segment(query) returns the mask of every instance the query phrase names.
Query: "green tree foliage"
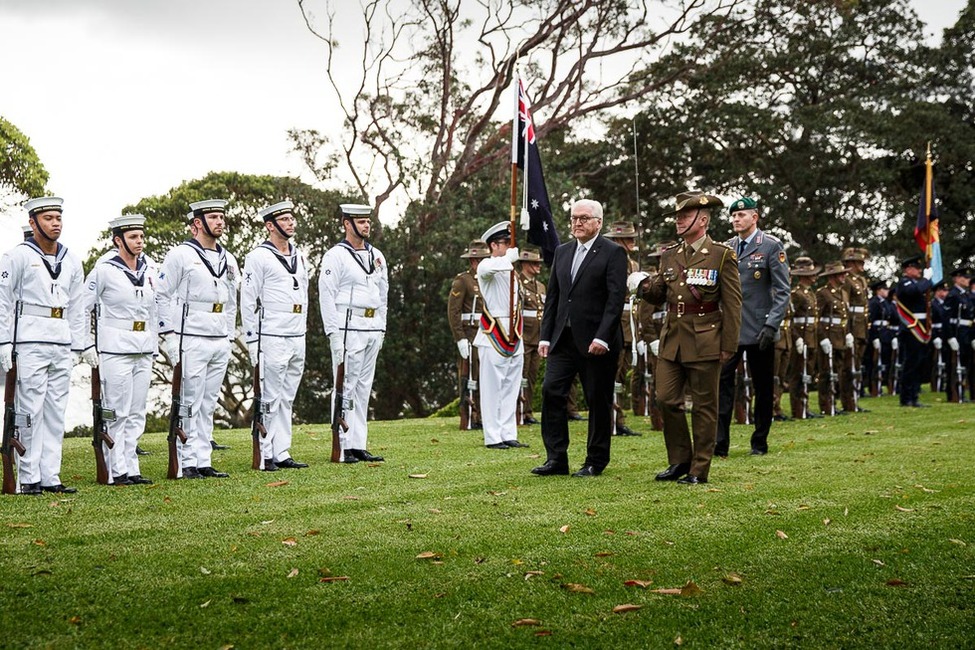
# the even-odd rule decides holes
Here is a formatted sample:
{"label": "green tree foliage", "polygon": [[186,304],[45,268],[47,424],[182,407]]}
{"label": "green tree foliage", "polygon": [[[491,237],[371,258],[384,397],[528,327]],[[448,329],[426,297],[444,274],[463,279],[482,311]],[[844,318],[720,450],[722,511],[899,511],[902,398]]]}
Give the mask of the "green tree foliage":
{"label": "green tree foliage", "polygon": [[[350,199],[347,195],[318,190],[294,178],[249,175],[220,171],[200,179],[185,182],[164,195],[146,198],[124,209],[124,213],[141,213],[147,217],[147,254],[160,265],[169,250],[189,237],[186,215],[189,203],[208,198],[223,198],[230,201],[226,216],[227,228],[219,243],[236,256],[241,266],[247,253],[265,239],[263,224],[256,216],[257,211],[269,204],[284,200],[293,200],[299,221],[295,242],[304,254],[311,275],[305,372],[295,405],[295,420],[301,422],[326,422],[329,417],[326,398],[332,384],[328,345],[323,333],[318,305],[317,271],[322,255],[340,236],[338,204]],[[220,397],[218,418],[222,424],[234,427],[248,426],[252,399],[251,372],[245,346],[238,340],[234,345],[231,363]],[[103,231],[104,246],[91,252],[85,267],[90,267],[100,254],[109,247],[110,231]],[[156,364],[154,382],[168,383],[171,370],[167,365]]]}
{"label": "green tree foliage", "polygon": [[42,196],[49,178],[47,172],[28,139],[14,124],[0,116],[0,190],[2,202],[8,205],[31,196]]}

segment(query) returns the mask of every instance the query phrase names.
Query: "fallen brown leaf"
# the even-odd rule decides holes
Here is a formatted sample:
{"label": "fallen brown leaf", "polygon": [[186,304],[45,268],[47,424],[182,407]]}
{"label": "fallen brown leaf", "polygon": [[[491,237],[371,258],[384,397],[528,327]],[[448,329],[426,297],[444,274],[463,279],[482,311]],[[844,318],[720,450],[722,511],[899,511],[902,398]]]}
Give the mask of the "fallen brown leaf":
{"label": "fallen brown leaf", "polygon": [[781,530],[776,530],[775,535],[776,533],[776,536],[783,540],[788,539],[789,536],[783,531]]}
{"label": "fallen brown leaf", "polygon": [[879,566],[886,566],[884,562],[881,560],[877,559],[873,559],[872,562]]}
{"label": "fallen brown leaf", "polygon": [[427,478],[428,474],[410,474],[409,473],[408,478],[417,479],[423,479]]}
{"label": "fallen brown leaf", "polygon": [[283,539],[281,543],[287,546],[293,547],[297,545],[297,540],[293,537],[290,537]]}
{"label": "fallen brown leaf", "polygon": [[345,500],[360,500],[360,497],[352,495],[347,495],[342,497]]}
{"label": "fallen brown leaf", "polygon": [[650,590],[650,593],[655,593],[665,595],[681,595],[681,588],[659,588],[657,589]]}
{"label": "fallen brown leaf", "polygon": [[913,512],[914,510],[915,509],[907,508],[903,507],[899,505],[895,505],[895,509],[901,512]]}
{"label": "fallen brown leaf", "polygon": [[544,571],[536,570],[531,570],[533,571],[527,571],[524,575],[526,581],[532,577],[544,575]]}
{"label": "fallen brown leaf", "polygon": [[42,547],[47,545],[46,541],[42,539],[36,539],[31,543],[38,546],[42,546]]}
{"label": "fallen brown leaf", "polygon": [[593,594],[595,593],[593,589],[584,585],[577,583],[563,583],[562,587],[573,593],[578,593]]}
{"label": "fallen brown leaf", "polygon": [[202,567],[199,567],[201,574],[206,575],[211,575],[211,571],[205,567],[201,566]]}
{"label": "fallen brown leaf", "polygon": [[28,528],[32,527],[32,524],[28,523],[20,522],[16,523],[7,523],[6,525],[11,528]]}
{"label": "fallen brown leaf", "polygon": [[643,605],[629,604],[622,604],[614,607],[612,612],[617,614],[630,612],[635,611],[642,609]]}
{"label": "fallen brown leaf", "polygon": [[829,526],[831,522],[832,521],[828,518],[825,518],[823,521],[824,526]]}
{"label": "fallen brown leaf", "polygon": [[702,589],[692,581],[688,581],[680,590],[680,595],[684,597],[696,596],[704,593],[703,589]]}
{"label": "fallen brown leaf", "polygon": [[542,637],[551,636],[552,632],[549,630],[540,630],[536,632],[535,632],[534,636],[538,637]]}
{"label": "fallen brown leaf", "polygon": [[248,531],[246,534],[249,536],[258,537],[263,536],[261,535],[263,534],[258,531]]}
{"label": "fallen brown leaf", "polygon": [[589,508],[584,511],[584,515],[591,516],[596,516],[597,512],[593,509]]}
{"label": "fallen brown leaf", "polygon": [[810,506],[809,506],[805,504],[800,504],[797,508],[797,510],[801,511],[810,509]]}
{"label": "fallen brown leaf", "polygon": [[540,620],[529,618],[515,620],[512,624],[513,627],[530,626],[540,626],[541,624]]}
{"label": "fallen brown leaf", "polygon": [[896,578],[893,578],[888,580],[885,584],[892,587],[905,587],[909,586],[908,583]]}
{"label": "fallen brown leaf", "polygon": [[81,617],[77,615],[76,615],[69,618],[68,621],[69,624],[79,626],[81,625],[82,621]]}
{"label": "fallen brown leaf", "polygon": [[320,531],[317,529],[310,529],[312,530],[308,530],[305,534],[305,536],[315,536],[320,534]]}
{"label": "fallen brown leaf", "polygon": [[296,577],[299,573],[299,569],[298,568],[294,568],[288,573],[287,578],[292,578]]}
{"label": "fallen brown leaf", "polygon": [[565,533],[569,532],[570,526],[568,525],[563,525],[563,526],[559,528],[559,532],[564,534]]}
{"label": "fallen brown leaf", "polygon": [[652,584],[652,580],[626,580],[624,583],[625,586],[634,586],[639,587],[645,589]]}
{"label": "fallen brown leaf", "polygon": [[682,638],[679,634],[674,640],[674,644],[677,646],[681,646],[682,644]]}
{"label": "fallen brown leaf", "polygon": [[432,514],[440,514],[443,512],[439,509],[435,508],[431,508],[427,510]]}
{"label": "fallen brown leaf", "polygon": [[963,540],[953,538],[949,538],[949,542],[962,546],[967,546],[966,542],[962,541]]}
{"label": "fallen brown leaf", "polygon": [[209,606],[211,602],[211,600],[208,600],[198,606],[201,608],[205,608]]}
{"label": "fallen brown leaf", "polygon": [[734,573],[730,573],[722,578],[723,582],[731,586],[740,586],[743,582],[742,578],[738,574]]}
{"label": "fallen brown leaf", "polygon": [[606,551],[603,551],[595,553],[595,557],[607,557],[612,556],[615,554],[612,552]]}
{"label": "fallen brown leaf", "polygon": [[346,576],[327,576],[325,577],[321,577],[319,580],[320,583],[327,583],[343,581],[348,581],[350,577]]}
{"label": "fallen brown leaf", "polygon": [[271,482],[266,484],[266,487],[280,487],[289,484],[289,480],[279,480],[281,481],[277,481]]}
{"label": "fallen brown leaf", "polygon": [[439,559],[443,556],[439,553],[431,551],[422,552],[415,557],[415,559]]}

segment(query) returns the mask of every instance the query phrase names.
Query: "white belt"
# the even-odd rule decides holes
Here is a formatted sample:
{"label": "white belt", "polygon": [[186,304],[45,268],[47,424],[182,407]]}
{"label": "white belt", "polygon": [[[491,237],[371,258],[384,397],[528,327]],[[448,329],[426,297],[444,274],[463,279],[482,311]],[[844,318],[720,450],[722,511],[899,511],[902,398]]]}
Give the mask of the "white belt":
{"label": "white belt", "polygon": [[523,317],[526,318],[538,318],[538,310],[523,310]]}
{"label": "white belt", "polygon": [[932,323],[932,329],[941,329],[943,324],[944,323]]}
{"label": "white belt", "polygon": [[215,313],[222,313],[224,309],[224,303],[218,302],[190,301],[186,301],[191,311]]}
{"label": "white belt", "polygon": [[[874,326],[885,326],[889,325],[889,321],[887,320],[877,320],[870,323]],[[936,327],[940,326],[940,324],[937,324]]]}
{"label": "white belt", "polygon": [[652,314],[652,320],[664,320],[666,316],[666,311],[660,310],[662,311],[657,311]]}
{"label": "white belt", "polygon": [[960,326],[971,327],[973,323],[973,320],[967,319],[959,319],[956,323]]}
{"label": "white belt", "polygon": [[850,306],[848,310],[852,313],[864,313],[865,311],[865,307],[863,306]]}
{"label": "white belt", "polygon": [[372,318],[375,317],[377,312],[378,312],[378,308],[368,308],[348,307],[343,309],[342,310],[343,314],[347,309],[351,314],[352,316],[368,318]]}
{"label": "white belt", "polygon": [[800,317],[792,319],[792,323],[797,325],[808,324],[815,324],[815,317]]}
{"label": "white belt", "polygon": [[147,330],[147,321],[130,320],[106,318],[99,319],[99,324],[115,329],[126,331],[133,331],[142,332]]}
{"label": "white belt", "polygon": [[913,313],[914,318],[920,321],[921,320],[926,320],[927,316],[928,315],[924,312],[920,312],[922,313]]}
{"label": "white belt", "polygon": [[304,312],[304,305],[300,304],[279,302],[262,303],[262,308],[266,311],[281,313],[287,313],[300,314]]}
{"label": "white belt", "polygon": [[480,321],[482,313],[462,313],[461,318],[462,320],[471,322]]}
{"label": "white belt", "polygon": [[65,307],[56,307],[36,305],[27,303],[23,303],[21,309],[21,313],[25,315],[58,319],[63,319],[65,316]]}
{"label": "white belt", "polygon": [[624,312],[628,312],[631,311],[631,305],[628,301],[627,303],[624,303],[623,310]]}
{"label": "white belt", "polygon": [[820,323],[831,325],[839,325],[843,323],[843,319],[839,318],[832,317],[828,318],[820,318]]}

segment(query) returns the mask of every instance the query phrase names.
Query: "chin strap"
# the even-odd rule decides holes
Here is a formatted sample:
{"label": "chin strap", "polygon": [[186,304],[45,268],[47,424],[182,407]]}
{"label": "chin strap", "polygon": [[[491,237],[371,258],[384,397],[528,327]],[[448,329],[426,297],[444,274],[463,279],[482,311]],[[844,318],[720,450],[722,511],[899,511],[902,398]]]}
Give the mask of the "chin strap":
{"label": "chin strap", "polygon": [[676,234],[678,237],[683,238],[683,235],[687,233],[696,223],[701,213],[701,208],[698,208],[695,213],[695,217],[687,227],[682,231]]}
{"label": "chin strap", "polygon": [[44,230],[35,216],[31,216],[31,219],[34,223],[34,225],[39,233],[43,236],[43,238],[50,242],[55,242],[56,240],[49,236]]}

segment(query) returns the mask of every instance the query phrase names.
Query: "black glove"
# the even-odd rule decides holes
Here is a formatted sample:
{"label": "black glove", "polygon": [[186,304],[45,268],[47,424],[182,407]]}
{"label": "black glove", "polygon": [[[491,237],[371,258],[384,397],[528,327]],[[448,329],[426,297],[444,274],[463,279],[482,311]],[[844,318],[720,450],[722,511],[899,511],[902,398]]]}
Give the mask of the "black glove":
{"label": "black glove", "polygon": [[776,330],[766,324],[761,330],[758,335],[758,344],[759,350],[764,351],[768,350],[774,345]]}

